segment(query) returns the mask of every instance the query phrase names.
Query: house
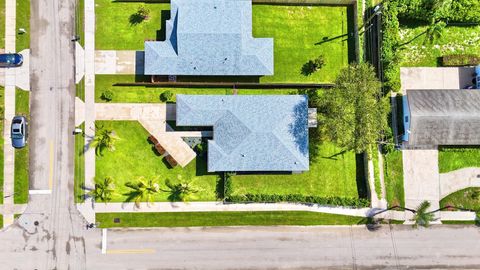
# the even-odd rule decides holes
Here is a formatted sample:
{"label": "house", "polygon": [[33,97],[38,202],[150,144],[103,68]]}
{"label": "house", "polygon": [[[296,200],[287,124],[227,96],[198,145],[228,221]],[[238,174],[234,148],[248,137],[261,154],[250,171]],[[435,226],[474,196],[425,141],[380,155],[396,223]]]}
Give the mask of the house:
{"label": "house", "polygon": [[177,95],[176,126],[213,126],[213,139],[208,141],[208,172],[234,171],[243,172],[259,171],[268,172],[299,172],[309,170],[308,120],[308,98],[303,95],[257,95],[253,96],[229,95]]}
{"label": "house", "polygon": [[404,98],[404,126],[405,132],[404,139],[406,147],[436,148],[439,145],[480,145],[480,90],[407,90],[406,98]]}
{"label": "house", "polygon": [[171,18],[166,23],[166,41],[145,41],[145,75],[204,75],[221,76],[225,75],[236,76],[250,76],[273,75],[274,70],[273,51],[273,38],[252,38],[252,4],[251,0],[171,0]]}

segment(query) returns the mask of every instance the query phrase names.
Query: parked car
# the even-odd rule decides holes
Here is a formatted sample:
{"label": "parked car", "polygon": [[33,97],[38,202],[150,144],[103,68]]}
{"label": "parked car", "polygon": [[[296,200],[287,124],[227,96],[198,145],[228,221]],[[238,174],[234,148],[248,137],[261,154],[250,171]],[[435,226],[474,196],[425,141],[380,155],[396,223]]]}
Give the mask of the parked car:
{"label": "parked car", "polygon": [[22,65],[23,63],[23,57],[21,54],[15,53],[9,53],[7,54],[0,54],[0,67],[17,67]]}
{"label": "parked car", "polygon": [[476,88],[479,89],[480,89],[480,65],[477,65],[475,68],[475,80]]}
{"label": "parked car", "polygon": [[27,119],[23,116],[15,116],[12,121],[11,128],[11,132],[12,146],[15,148],[23,148],[26,144],[28,135],[27,126]]}

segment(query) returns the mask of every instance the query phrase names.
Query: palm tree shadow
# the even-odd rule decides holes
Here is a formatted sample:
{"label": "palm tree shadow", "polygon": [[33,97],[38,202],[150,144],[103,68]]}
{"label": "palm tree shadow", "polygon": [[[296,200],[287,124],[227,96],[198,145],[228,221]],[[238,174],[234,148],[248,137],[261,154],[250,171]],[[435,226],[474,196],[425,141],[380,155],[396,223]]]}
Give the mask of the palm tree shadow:
{"label": "palm tree shadow", "polygon": [[130,26],[135,26],[143,22],[145,19],[142,15],[137,12],[131,15],[130,14],[129,20]]}

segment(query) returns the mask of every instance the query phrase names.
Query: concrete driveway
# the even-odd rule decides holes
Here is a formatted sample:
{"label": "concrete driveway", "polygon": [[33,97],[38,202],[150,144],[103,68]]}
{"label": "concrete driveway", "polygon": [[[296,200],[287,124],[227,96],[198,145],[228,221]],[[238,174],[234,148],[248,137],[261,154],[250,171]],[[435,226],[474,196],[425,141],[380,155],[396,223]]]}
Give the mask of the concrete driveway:
{"label": "concrete driveway", "polygon": [[415,208],[422,202],[426,200],[430,201],[432,210],[435,210],[439,208],[440,193],[440,188],[438,162],[438,150],[403,150],[404,185],[405,195],[405,206],[408,208]]}
{"label": "concrete driveway", "polygon": [[406,90],[417,89],[464,89],[472,83],[474,68],[466,67],[450,67],[446,68],[440,67],[417,67],[413,68],[400,68],[402,90],[403,94],[406,94]]}
{"label": "concrete driveway", "polygon": [[96,50],[95,53],[95,74],[135,74],[144,75],[144,51],[131,51],[123,50],[125,51],[105,50]]}

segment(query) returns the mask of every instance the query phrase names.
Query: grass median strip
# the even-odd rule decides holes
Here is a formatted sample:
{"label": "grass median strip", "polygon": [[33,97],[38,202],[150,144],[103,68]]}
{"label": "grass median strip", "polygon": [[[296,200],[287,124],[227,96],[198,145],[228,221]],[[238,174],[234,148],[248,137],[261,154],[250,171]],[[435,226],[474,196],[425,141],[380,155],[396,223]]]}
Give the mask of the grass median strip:
{"label": "grass median strip", "polygon": [[115,227],[181,227],[226,226],[265,226],[288,225],[299,225],[303,226],[316,225],[344,225],[365,224],[366,220],[361,217],[346,216],[342,215],[322,213],[302,211],[244,211],[240,212],[198,212],[156,213],[96,213],[96,219],[102,228]]}

